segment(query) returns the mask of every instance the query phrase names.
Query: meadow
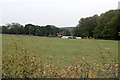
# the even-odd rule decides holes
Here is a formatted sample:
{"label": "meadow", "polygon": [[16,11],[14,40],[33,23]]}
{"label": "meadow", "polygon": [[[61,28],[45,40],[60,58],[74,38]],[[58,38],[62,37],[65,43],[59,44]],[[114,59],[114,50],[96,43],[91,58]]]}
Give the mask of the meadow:
{"label": "meadow", "polygon": [[117,57],[118,55],[118,41],[108,40],[104,40],[82,39],[81,40],[77,39],[68,39],[52,38],[39,37],[23,36],[7,35],[3,35],[2,38],[2,45],[3,55],[5,55],[9,52],[5,52],[9,50],[11,51],[15,51],[15,45],[14,43],[15,41],[18,46],[18,48],[25,48],[30,52],[34,54],[39,55],[44,58],[45,57],[53,56],[56,62],[60,57],[61,62],[62,60],[64,64],[69,63],[74,61],[79,60],[84,57],[86,61],[95,60],[101,58],[100,51],[106,56],[108,61],[111,59],[110,55],[105,51],[108,49],[110,53],[111,53],[113,57]]}
{"label": "meadow", "polygon": [[[32,36],[10,35],[4,35],[3,33],[2,38],[2,55],[5,56],[9,55],[13,53],[18,53],[22,51],[27,51],[28,54],[33,55],[40,56],[40,60],[41,59],[47,63],[49,63],[49,62],[54,65],[57,66],[57,65],[61,65],[61,69],[60,70],[64,67],[69,65],[73,65],[75,67],[79,67],[79,65],[75,65],[77,61],[84,61],[86,62],[84,66],[89,64],[87,64],[87,63],[91,63],[89,65],[93,65],[94,67],[93,61],[95,64],[99,64],[102,60],[102,59],[106,60],[107,63],[111,63],[112,60],[114,65],[117,61],[113,62],[115,61],[113,59],[118,57],[118,41],[112,40],[104,40],[86,39],[70,39],[52,38],[42,37]],[[93,70],[98,67],[98,65],[93,68]],[[116,66],[111,66],[114,67],[116,68]],[[64,76],[59,76],[62,77],[66,77]],[[104,71],[106,70],[101,69]],[[70,74],[74,74],[74,71],[73,73]],[[19,54],[22,55],[22,54],[23,53]],[[106,68],[105,68],[105,69],[109,70]],[[93,72],[92,76],[94,74]],[[113,74],[116,75],[118,74]],[[68,77],[70,77],[69,75]],[[75,77],[74,75],[73,77]],[[111,77],[110,75],[109,77]]]}

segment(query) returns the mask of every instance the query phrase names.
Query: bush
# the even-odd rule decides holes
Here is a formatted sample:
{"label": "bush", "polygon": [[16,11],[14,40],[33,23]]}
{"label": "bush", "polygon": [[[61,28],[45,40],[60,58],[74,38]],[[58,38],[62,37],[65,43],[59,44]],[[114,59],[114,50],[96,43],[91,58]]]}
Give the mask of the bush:
{"label": "bush", "polygon": [[41,58],[34,55],[33,53],[31,56],[27,50],[23,48],[18,54],[18,52],[5,56],[2,57],[2,77],[5,78],[101,78],[99,77],[106,78],[114,78],[118,76],[118,64],[116,62],[117,59],[115,57],[110,63],[102,62],[101,62],[98,64],[92,61],[88,62],[84,61],[84,57],[82,60],[83,61],[75,61],[77,62],[69,65],[71,66],[64,66],[62,69],[62,66],[57,66],[52,64],[52,56],[50,56],[50,59],[51,63],[47,63],[47,62],[41,60]]}

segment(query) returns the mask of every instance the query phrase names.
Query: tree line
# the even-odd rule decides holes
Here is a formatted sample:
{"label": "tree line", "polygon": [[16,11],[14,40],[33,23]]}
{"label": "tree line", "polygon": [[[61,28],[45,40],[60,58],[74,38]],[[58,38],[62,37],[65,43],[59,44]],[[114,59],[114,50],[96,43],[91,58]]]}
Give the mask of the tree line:
{"label": "tree line", "polygon": [[65,34],[66,36],[70,35],[70,32],[68,30],[64,29],[57,28],[57,27],[53,25],[39,26],[40,25],[27,24],[24,26],[18,23],[10,23],[12,24],[8,24],[4,26],[2,26],[2,33],[5,34],[11,34],[22,35],[20,34],[29,35],[42,36],[46,36],[53,37],[57,36],[58,33],[62,32],[64,36]]}
{"label": "tree line", "polygon": [[72,31],[70,30],[65,29],[61,29],[53,25],[39,26],[40,25],[26,24],[25,26],[21,25],[18,23],[14,23],[8,24],[4,26],[2,26],[2,33],[7,34],[23,34],[27,35],[44,36],[56,36],[60,33],[62,33],[62,35],[66,36],[70,36],[70,35],[78,37],[80,37],[84,38],[84,37],[100,39],[119,39],[120,31],[120,10],[118,9],[116,10],[110,10],[106,12],[101,14],[100,16],[96,15],[90,17],[82,18],[79,20],[78,24]]}
{"label": "tree line", "polygon": [[120,29],[120,10],[112,10],[108,11],[104,13],[103,12],[100,16],[96,15],[92,16],[93,17],[82,18],[79,20],[78,25],[74,28],[73,33],[74,36],[86,37],[90,38],[93,37],[91,38],[106,39],[119,39]]}

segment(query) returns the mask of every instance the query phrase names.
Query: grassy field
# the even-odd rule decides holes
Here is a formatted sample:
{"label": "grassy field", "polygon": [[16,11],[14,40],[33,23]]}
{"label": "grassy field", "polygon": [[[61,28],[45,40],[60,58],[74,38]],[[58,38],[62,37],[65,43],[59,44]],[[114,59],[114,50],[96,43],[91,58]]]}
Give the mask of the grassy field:
{"label": "grassy field", "polygon": [[[0,80],[1,78],[2,70],[1,72],[2,68],[2,46],[0,48]],[[0,33],[0,45],[2,45],[2,36]]]}
{"label": "grassy field", "polygon": [[53,58],[53,63],[55,63],[56,64],[59,60],[63,65],[68,64],[77,60],[81,60],[82,57],[83,59],[83,56],[86,61],[94,61],[99,62],[99,61],[101,58],[100,51],[106,57],[107,61],[111,60],[111,58],[109,54],[109,52],[111,53],[113,57],[118,56],[118,41],[110,40],[102,40],[84,39],[80,39],[82,40],[76,39],[69,39],[51,38],[39,37],[27,36],[23,36],[7,35],[3,35],[2,38],[2,51],[3,55],[7,55],[9,53],[15,52],[16,49],[15,45],[17,45],[17,49],[19,50],[23,49],[27,49],[30,53],[30,54],[34,54],[39,55],[43,58],[45,59],[49,59],[49,56],[52,56]]}

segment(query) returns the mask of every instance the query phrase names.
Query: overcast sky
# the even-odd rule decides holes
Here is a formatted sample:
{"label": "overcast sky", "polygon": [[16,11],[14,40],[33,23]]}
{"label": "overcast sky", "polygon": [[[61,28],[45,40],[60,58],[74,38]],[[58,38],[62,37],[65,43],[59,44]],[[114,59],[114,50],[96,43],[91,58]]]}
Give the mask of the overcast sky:
{"label": "overcast sky", "polygon": [[110,10],[112,9],[116,9],[118,8],[118,4],[119,0],[1,0],[0,3],[0,25],[3,25],[9,23],[15,22],[19,23],[23,25],[30,23],[37,25],[42,25],[40,26],[47,25],[54,25],[58,27],[73,27],[77,25],[80,18],[84,18],[86,17],[93,16],[95,14],[101,15],[100,14]]}

